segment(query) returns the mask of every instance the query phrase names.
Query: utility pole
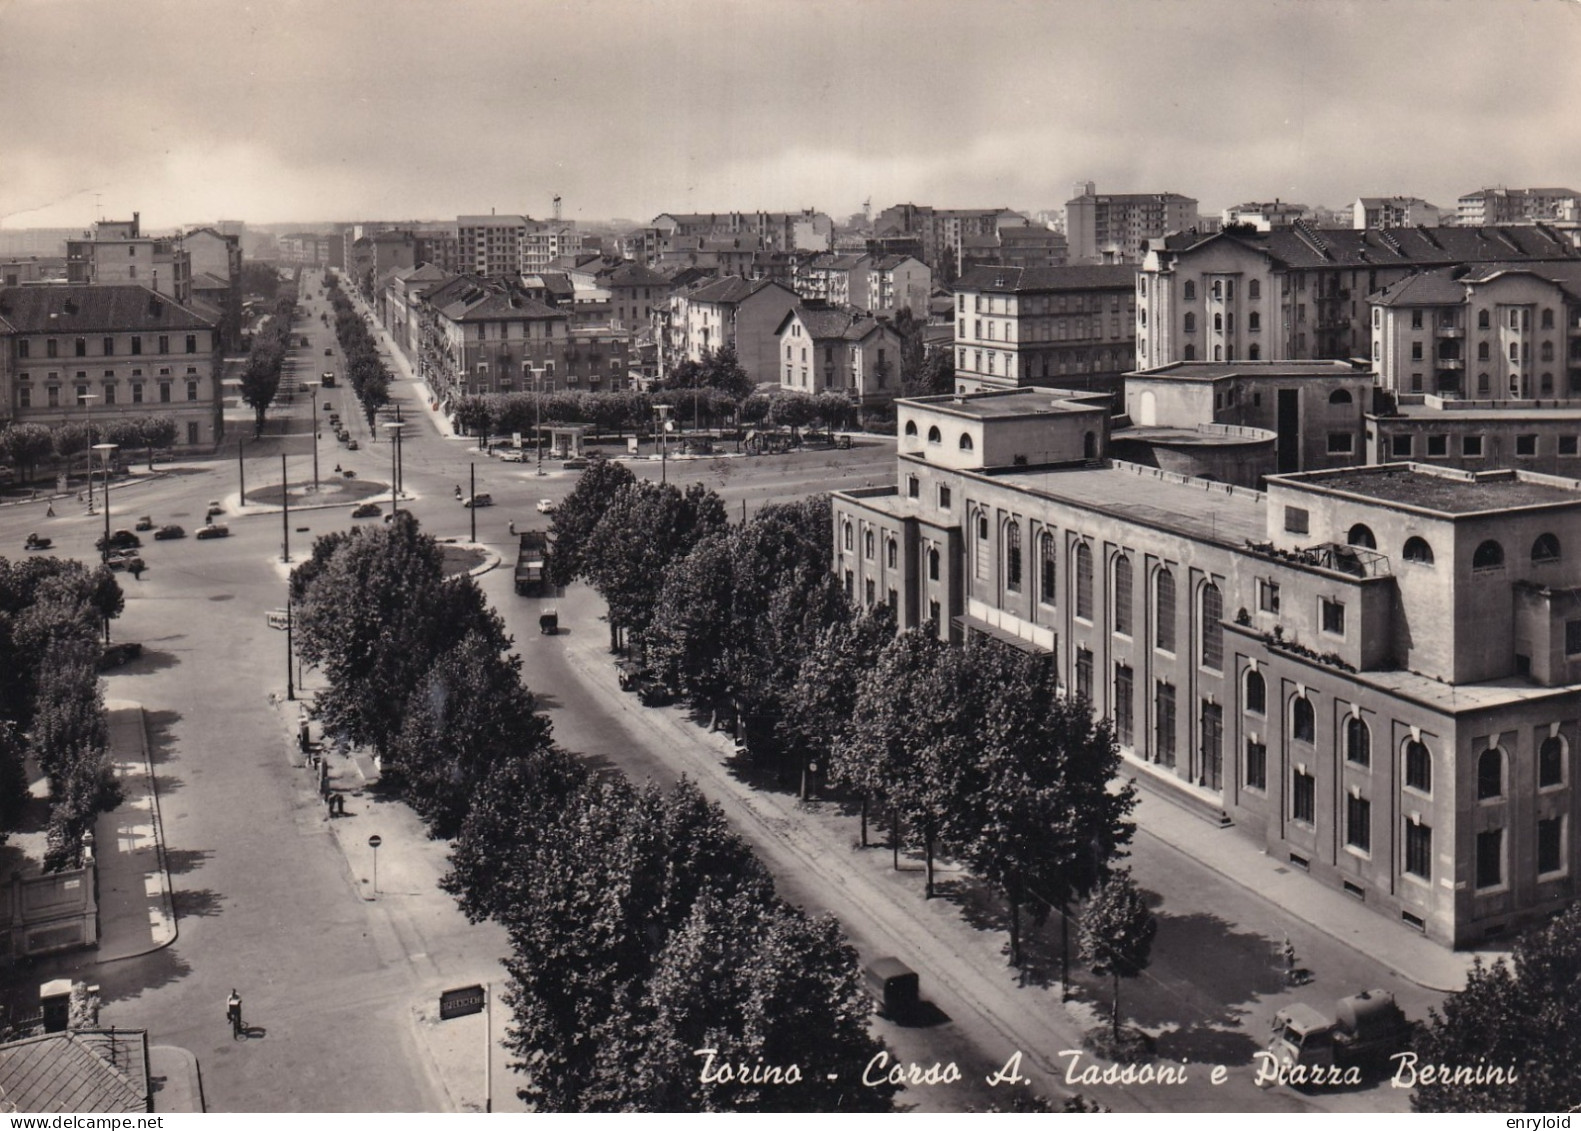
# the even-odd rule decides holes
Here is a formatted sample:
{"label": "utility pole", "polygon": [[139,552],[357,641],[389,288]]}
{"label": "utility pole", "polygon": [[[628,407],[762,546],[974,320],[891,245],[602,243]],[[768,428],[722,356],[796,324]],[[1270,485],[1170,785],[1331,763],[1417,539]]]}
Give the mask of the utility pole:
{"label": "utility pole", "polygon": [[246,441],[245,437],[240,437],[238,444],[239,501],[239,506],[245,506],[245,472],[243,456],[244,445]]}
{"label": "utility pole", "polygon": [[283,541],[282,562],[288,564],[292,561],[289,552],[289,501],[287,471],[287,457],[283,451],[281,455],[282,471],[282,519]]}
{"label": "utility pole", "polygon": [[475,463],[469,464],[469,496],[467,501],[471,522],[471,534],[470,539],[475,545],[477,541],[476,532],[476,522],[477,508],[476,504]]}

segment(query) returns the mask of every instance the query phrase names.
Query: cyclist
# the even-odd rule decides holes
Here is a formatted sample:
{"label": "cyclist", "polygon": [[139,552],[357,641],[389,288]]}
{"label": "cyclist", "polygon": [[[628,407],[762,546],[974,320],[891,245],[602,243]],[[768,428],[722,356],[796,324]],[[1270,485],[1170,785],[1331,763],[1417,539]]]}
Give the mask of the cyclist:
{"label": "cyclist", "polygon": [[233,1027],[233,1039],[241,1035],[242,1031],[241,998],[234,987],[230,993],[227,1003],[226,1015]]}

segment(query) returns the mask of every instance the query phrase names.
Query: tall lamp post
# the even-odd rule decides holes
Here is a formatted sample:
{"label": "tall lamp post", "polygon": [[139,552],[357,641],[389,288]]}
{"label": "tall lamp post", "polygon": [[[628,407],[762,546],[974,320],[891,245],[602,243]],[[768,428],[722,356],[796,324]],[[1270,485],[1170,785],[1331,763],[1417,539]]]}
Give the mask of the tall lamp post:
{"label": "tall lamp post", "polygon": [[306,382],[304,387],[308,390],[310,401],[310,420],[313,442],[313,490],[315,495],[320,491],[318,446],[319,436],[319,407],[317,396],[320,386],[320,382]]}
{"label": "tall lamp post", "polygon": [[542,382],[546,372],[546,367],[532,369],[535,381],[535,411],[536,415],[535,432],[535,445],[537,449],[536,476],[544,476],[543,461],[542,426]]}
{"label": "tall lamp post", "polygon": [[91,484],[91,452],[100,452],[104,472],[103,506],[105,523],[104,546],[101,557],[103,563],[108,564],[110,533],[110,520],[109,485],[111,465],[111,457],[119,445],[108,443],[93,445],[90,451],[90,472],[89,476]]}
{"label": "tall lamp post", "polygon": [[85,426],[87,434],[87,442],[85,446],[88,486],[88,514],[95,514],[94,503],[92,465],[93,429],[91,413],[92,403],[100,398],[97,394],[81,393],[77,398],[79,404],[85,408]]}

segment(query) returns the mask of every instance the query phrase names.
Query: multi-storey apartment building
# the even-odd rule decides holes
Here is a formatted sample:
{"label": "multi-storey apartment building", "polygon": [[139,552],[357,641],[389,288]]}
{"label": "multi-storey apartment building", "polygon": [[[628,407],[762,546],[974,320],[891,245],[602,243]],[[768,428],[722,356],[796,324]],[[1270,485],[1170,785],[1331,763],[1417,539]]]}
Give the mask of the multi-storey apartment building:
{"label": "multi-storey apartment building", "polygon": [[1424,227],[1437,228],[1440,221],[1440,209],[1416,197],[1392,196],[1388,197],[1362,197],[1357,199],[1352,210],[1352,227],[1358,230]]}
{"label": "multi-storey apartment building", "polygon": [[1410,275],[1431,270],[1494,263],[1531,265],[1581,262],[1581,251],[1545,227],[1475,229],[1454,227],[1382,230],[1316,229],[1299,220],[1289,228],[1262,233],[1222,232],[1207,236],[1183,234],[1149,242],[1137,279],[1136,368],[1151,368],[1183,360],[1227,361],[1344,358],[1369,354],[1372,335],[1368,296]]}
{"label": "multi-storey apartment building", "polygon": [[1581,679],[1581,496],[1576,480],[1511,471],[1474,474],[1401,464],[1274,476],[1264,493],[1107,460],[1106,408],[1046,389],[897,401],[900,431],[896,485],[834,494],[834,569],[858,604],[890,603],[902,627],[926,626],[944,638],[984,637],[1053,657],[1062,685],[1111,720],[1129,770],[1247,838],[1247,846],[1445,945],[1470,945],[1561,908],[1573,898],[1581,848],[1575,835]]}
{"label": "multi-storey apartment building", "polygon": [[1024,227],[1032,224],[1026,216],[1004,207],[983,209],[937,209],[931,206],[906,203],[885,208],[874,221],[874,234],[867,245],[871,253],[881,255],[915,255],[936,274],[953,279],[962,273],[963,242],[978,237],[995,237],[1002,227]]}
{"label": "multi-storey apartment building", "polygon": [[523,275],[548,270],[557,258],[578,254],[582,248],[582,233],[578,231],[572,222],[534,224],[530,226],[523,239],[521,261],[517,269]]}
{"label": "multi-storey apartment building", "polygon": [[524,249],[529,233],[538,226],[524,215],[491,215],[459,215],[456,222],[457,234],[457,267],[461,272],[484,277],[500,278],[521,273]]}
{"label": "multi-storey apartment building", "polygon": [[917,319],[926,321],[932,288],[932,272],[923,262],[910,255],[879,255],[871,258],[868,265],[866,292],[856,304],[872,313],[891,317],[903,309],[910,310]]}
{"label": "multi-storey apartment building", "polygon": [[564,350],[570,336],[568,314],[486,279],[463,275],[435,287],[421,303],[419,314],[419,375],[445,406],[461,395],[516,392],[533,388],[539,369],[551,386],[562,375]]}
{"label": "multi-storey apartment building", "polygon": [[1191,228],[1197,223],[1197,200],[1173,192],[1130,194],[1098,194],[1093,181],[1077,184],[1074,197],[1066,202],[1067,262],[1073,264],[1096,263],[1138,263],[1141,258],[1144,241]]}
{"label": "multi-storey apartment building", "polygon": [[612,316],[615,326],[634,330],[646,330],[651,324],[655,310],[662,310],[667,304],[672,285],[669,279],[638,263],[627,263],[600,273],[600,279],[609,292]]}
{"label": "multi-storey apartment building", "polygon": [[899,391],[900,337],[889,325],[868,315],[819,304],[798,305],[784,316],[777,330],[781,358],[779,384],[783,390],[811,393],[834,392],[849,396],[856,403],[875,406],[891,402]]}
{"label": "multi-storey apartment building", "polygon": [[756,382],[777,382],[780,377],[776,331],[784,317],[798,301],[796,293],[788,287],[773,281],[725,277],[702,285],[691,291],[676,291],[670,298],[670,306],[660,340],[665,351],[664,364],[669,366],[683,359],[701,361],[706,354],[728,347],[734,351],[745,372]]}
{"label": "multi-storey apartment building", "polygon": [[20,286],[0,289],[0,372],[3,378],[7,419],[55,426],[74,421],[102,425],[130,418],[169,416],[177,421],[179,445],[190,448],[211,447],[223,436],[219,329],[213,322],[148,287],[126,284],[68,285],[60,286]]}
{"label": "multi-storey apartment building", "polygon": [[668,250],[671,241],[684,238],[732,241],[743,238],[750,247],[754,241],[757,249],[774,252],[827,251],[832,247],[834,227],[832,219],[826,214],[810,209],[795,212],[665,213],[655,217],[642,242],[653,244],[654,258]]}
{"label": "multi-storey apartment building", "polygon": [[1000,226],[992,235],[966,237],[959,244],[960,269],[963,274],[978,266],[1008,266],[1038,268],[1064,265],[1067,259],[1067,242],[1063,234],[1038,224]]}
{"label": "multi-storey apartment building", "polygon": [[239,350],[241,345],[242,264],[243,260],[240,236],[220,232],[209,226],[188,231],[182,240],[189,257],[195,296],[204,298],[218,307],[221,313],[219,327],[223,349],[231,351]]}
{"label": "multi-storey apartment building", "polygon": [[1515,189],[1498,187],[1483,189],[1458,197],[1457,210],[1460,225],[1474,227],[1551,222],[1575,222],[1580,220],[1581,191],[1561,187]]}
{"label": "multi-storey apartment building", "polygon": [[147,237],[141,234],[139,213],[134,212],[131,221],[99,221],[82,239],[67,240],[67,282],[97,285],[126,283],[147,287],[180,303],[186,303],[191,297],[191,260],[179,236]]}
{"label": "multi-storey apartment building", "polygon": [[1247,224],[1259,231],[1268,231],[1278,227],[1290,227],[1296,220],[1309,218],[1312,210],[1304,205],[1276,200],[1269,202],[1247,202],[1223,209],[1221,221],[1224,226]]}
{"label": "multi-storey apartment building", "polygon": [[955,322],[956,390],[968,392],[1036,385],[1119,392],[1121,374],[1131,367],[1136,323],[1135,271],[1132,267],[1095,265],[1048,268],[983,267],[972,269],[955,284]]}

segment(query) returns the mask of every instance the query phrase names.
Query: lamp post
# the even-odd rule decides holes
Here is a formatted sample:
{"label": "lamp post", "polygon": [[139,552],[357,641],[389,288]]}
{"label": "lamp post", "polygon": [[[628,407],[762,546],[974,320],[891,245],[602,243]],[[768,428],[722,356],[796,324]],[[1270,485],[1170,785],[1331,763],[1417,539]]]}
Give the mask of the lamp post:
{"label": "lamp post", "polygon": [[535,430],[535,445],[537,449],[536,475],[541,476],[545,475],[543,467],[542,420],[542,382],[546,372],[546,367],[531,369],[535,379],[535,411],[536,415]]}
{"label": "lamp post", "polygon": [[282,471],[282,526],[283,534],[282,563],[288,564],[292,561],[289,552],[289,487],[287,475],[287,457],[283,451],[281,455]]}
{"label": "lamp post", "polygon": [[110,522],[109,483],[111,456],[117,449],[119,445],[107,443],[92,446],[90,450],[90,460],[89,477],[91,485],[91,452],[100,452],[104,471],[103,507],[105,523],[104,546],[102,553],[102,562],[108,564],[110,533]]}
{"label": "lamp post", "polygon": [[399,461],[401,436],[404,428],[403,422],[385,422],[383,426],[388,431],[391,449],[391,504],[392,516],[398,512],[400,470]]}
{"label": "lamp post", "polygon": [[319,407],[317,397],[318,392],[321,386],[319,382],[306,382],[305,386],[309,393],[310,401],[310,422],[313,440],[313,489],[315,496],[320,490],[319,471],[318,442],[319,438]]}
{"label": "lamp post", "polygon": [[85,409],[85,426],[87,433],[87,442],[85,446],[85,457],[87,465],[88,493],[88,511],[90,515],[95,513],[94,504],[91,449],[93,444],[93,430],[91,414],[91,407],[93,402],[99,399],[98,394],[82,393],[77,396],[78,403]]}
{"label": "lamp post", "polygon": [[667,436],[674,426],[673,421],[668,418],[672,406],[662,404],[653,406],[659,422],[659,432],[661,447],[661,485],[667,483]]}
{"label": "lamp post", "polygon": [[238,460],[239,494],[238,506],[246,506],[245,491],[245,469],[243,455],[246,437],[241,435],[238,444]]}

